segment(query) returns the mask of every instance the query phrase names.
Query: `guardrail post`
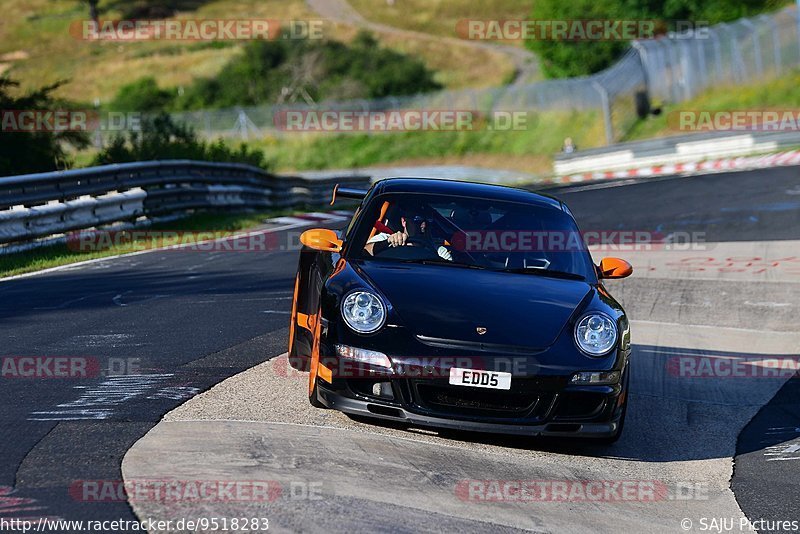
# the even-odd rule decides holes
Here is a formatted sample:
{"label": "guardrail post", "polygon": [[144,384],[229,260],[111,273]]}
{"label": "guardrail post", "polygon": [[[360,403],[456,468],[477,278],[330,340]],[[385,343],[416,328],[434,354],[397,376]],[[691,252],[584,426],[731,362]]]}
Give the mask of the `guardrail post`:
{"label": "guardrail post", "polygon": [[603,113],[606,140],[606,144],[609,145],[613,144],[614,140],[613,131],[612,117],[608,92],[600,83],[596,81],[592,81],[592,86],[596,89],[600,96]]}
{"label": "guardrail post", "polygon": [[701,43],[696,34],[693,37],[698,64],[697,73],[697,78],[698,82],[695,87],[695,93],[706,88],[710,85],[708,82],[708,75],[705,57],[705,48],[704,43]]}
{"label": "guardrail post", "polygon": [[800,0],[797,0],[795,12],[796,26],[796,30],[799,50],[800,53]]}
{"label": "guardrail post", "polygon": [[688,100],[693,97],[694,91],[695,65],[693,65],[691,50],[690,45],[687,41],[683,40],[678,42],[682,50],[680,56],[681,73],[683,93],[683,99]]}
{"label": "guardrail post", "polygon": [[649,98],[651,93],[649,67],[649,57],[646,49],[639,40],[634,40],[631,44],[638,54],[643,75],[643,79],[645,84],[645,89]]}
{"label": "guardrail post", "polygon": [[731,27],[728,27],[730,39],[732,66],[731,64],[733,81],[738,82],[746,79],[746,75],[745,68],[738,41],[736,38],[736,30]]}
{"label": "guardrail post", "polygon": [[749,29],[752,35],[752,40],[754,63],[756,74],[760,76],[763,75],[763,64],[761,54],[760,40],[759,39],[758,32],[754,24],[749,19],[742,19],[741,24]]}
{"label": "guardrail post", "polygon": [[717,30],[711,30],[710,33],[713,42],[714,58],[715,62],[716,82],[722,81],[723,77],[723,73],[722,60],[720,38]]}

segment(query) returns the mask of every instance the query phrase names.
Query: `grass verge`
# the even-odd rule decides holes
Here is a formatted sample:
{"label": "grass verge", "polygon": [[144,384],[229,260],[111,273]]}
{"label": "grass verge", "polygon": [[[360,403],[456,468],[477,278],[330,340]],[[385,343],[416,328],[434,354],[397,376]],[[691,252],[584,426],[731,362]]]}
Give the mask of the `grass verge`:
{"label": "grass verge", "polygon": [[[450,163],[460,160],[473,160],[482,158],[495,161],[502,156],[507,163],[500,168],[520,168],[518,164],[533,160],[549,160],[559,151],[565,137],[571,136],[582,149],[597,146],[603,138],[602,117],[596,111],[529,113],[527,128],[519,130],[491,130],[484,127],[469,131],[411,131],[392,133],[344,133],[340,134],[284,133],[281,137],[265,139],[251,144],[264,150],[268,159],[275,162],[277,170],[336,169],[402,163],[401,162],[446,160]],[[518,169],[538,172],[546,169]]]}

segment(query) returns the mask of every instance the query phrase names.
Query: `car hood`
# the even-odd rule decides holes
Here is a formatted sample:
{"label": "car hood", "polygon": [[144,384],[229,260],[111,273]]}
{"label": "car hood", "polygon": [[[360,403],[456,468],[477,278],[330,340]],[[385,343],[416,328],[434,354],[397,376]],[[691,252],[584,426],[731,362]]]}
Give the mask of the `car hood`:
{"label": "car hood", "polygon": [[[448,345],[454,348],[467,348],[475,344],[513,349],[542,350],[553,344],[574,312],[594,289],[586,282],[545,277],[536,275],[504,273],[445,266],[389,264],[381,262],[364,262],[357,266],[362,273],[388,300],[401,323],[421,340],[441,344],[443,339],[463,342]],[[478,328],[486,328],[485,334],[478,334]]]}

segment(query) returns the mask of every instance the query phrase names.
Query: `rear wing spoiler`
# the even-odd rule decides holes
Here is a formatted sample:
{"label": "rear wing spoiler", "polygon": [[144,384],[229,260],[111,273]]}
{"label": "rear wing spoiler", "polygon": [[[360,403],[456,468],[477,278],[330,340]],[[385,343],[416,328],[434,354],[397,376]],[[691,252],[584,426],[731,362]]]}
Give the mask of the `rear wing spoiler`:
{"label": "rear wing spoiler", "polygon": [[351,199],[358,200],[363,200],[367,194],[366,190],[357,189],[341,187],[338,183],[334,187],[331,200],[330,205],[333,205],[338,197]]}

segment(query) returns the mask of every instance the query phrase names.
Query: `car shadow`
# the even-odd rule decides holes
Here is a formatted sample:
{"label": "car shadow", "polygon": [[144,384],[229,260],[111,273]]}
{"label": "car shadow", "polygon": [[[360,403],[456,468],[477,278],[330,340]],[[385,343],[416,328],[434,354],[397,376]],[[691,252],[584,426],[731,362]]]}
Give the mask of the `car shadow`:
{"label": "car shadow", "polygon": [[404,430],[411,434],[434,434],[448,441],[474,443],[508,448],[577,456],[614,458],[650,462],[671,462],[734,457],[738,434],[760,407],[767,403],[786,381],[787,377],[753,376],[763,371],[751,371],[748,364],[742,367],[749,376],[728,376],[724,374],[734,362],[797,357],[694,350],[680,348],[638,345],[633,347],[629,408],[623,434],[617,443],[609,445],[587,439],[555,438],[492,434],[444,429],[416,428],[384,421],[356,419],[367,424]]}

